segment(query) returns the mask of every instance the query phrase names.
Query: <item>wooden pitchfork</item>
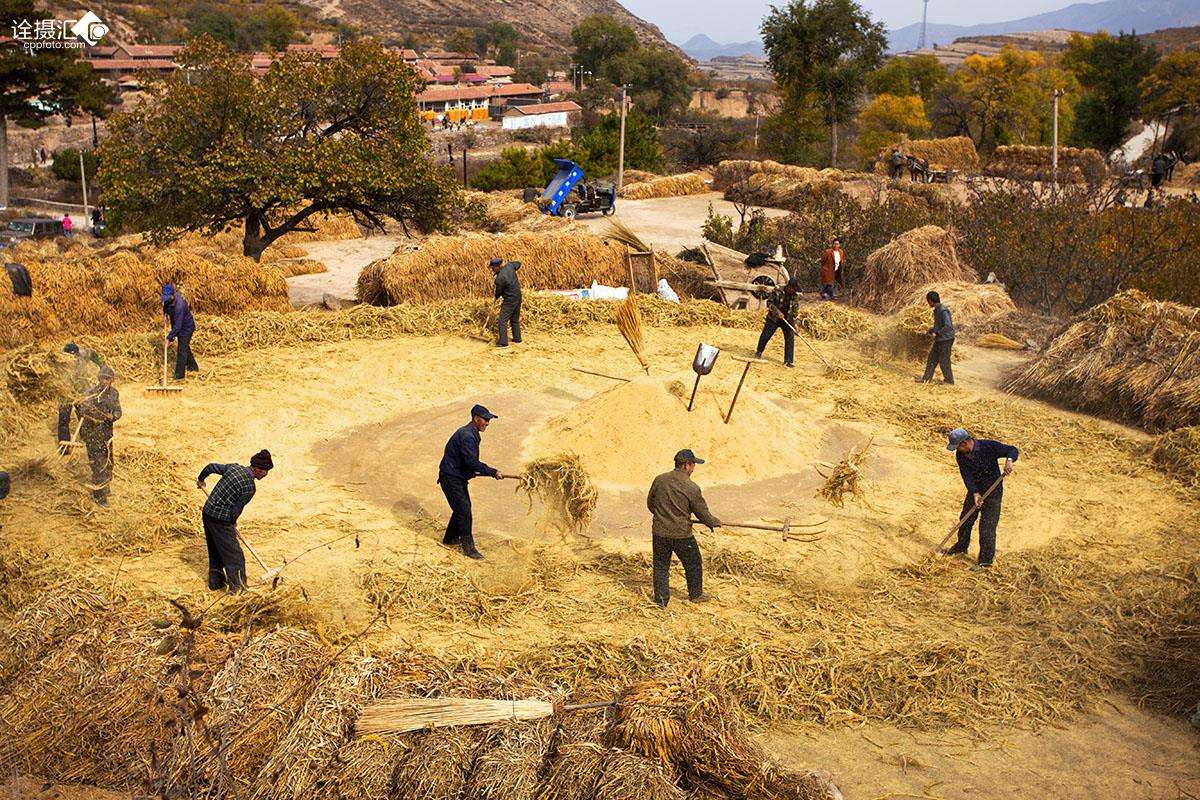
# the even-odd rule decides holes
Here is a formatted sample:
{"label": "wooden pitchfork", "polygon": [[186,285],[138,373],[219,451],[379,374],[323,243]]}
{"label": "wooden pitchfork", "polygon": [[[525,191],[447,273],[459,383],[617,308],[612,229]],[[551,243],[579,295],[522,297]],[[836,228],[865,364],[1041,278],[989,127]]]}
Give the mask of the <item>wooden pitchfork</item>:
{"label": "wooden pitchfork", "polygon": [[[798,532],[794,529],[808,529],[817,528],[826,524],[827,520],[811,523],[793,523],[786,517],[782,525],[766,525],[758,523],[738,523],[722,522],[719,527],[768,531],[781,533],[783,541],[817,542],[822,536],[825,530],[802,530]],[[697,519],[692,519],[692,524],[705,524]]]}

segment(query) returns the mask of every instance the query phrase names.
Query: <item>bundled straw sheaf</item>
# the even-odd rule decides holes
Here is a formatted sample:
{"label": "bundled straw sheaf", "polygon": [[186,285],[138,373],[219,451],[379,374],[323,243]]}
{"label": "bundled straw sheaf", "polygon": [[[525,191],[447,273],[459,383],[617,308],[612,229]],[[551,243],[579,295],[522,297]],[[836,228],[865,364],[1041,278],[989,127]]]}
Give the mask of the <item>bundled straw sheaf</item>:
{"label": "bundled straw sheaf", "polygon": [[1080,315],[1031,362],[1006,382],[1005,388],[1018,394],[1049,400],[1068,407],[1138,426],[1156,432],[1200,424],[1200,309],[1150,298],[1136,290],[1125,291]]}
{"label": "bundled straw sheaf", "polygon": [[980,168],[980,159],[973,140],[965,135],[938,139],[919,140],[904,138],[880,150],[874,169],[877,174],[884,175],[889,173],[891,152],[897,147],[906,156],[911,155],[924,161],[928,161],[931,169],[977,173]]}
{"label": "bundled straw sheaf", "polygon": [[[984,169],[984,173],[988,176],[1030,181],[1050,181],[1053,177],[1053,148],[1048,146],[1009,145],[996,148]],[[1058,180],[1064,183],[1098,183],[1104,179],[1107,173],[1107,167],[1103,156],[1098,150],[1073,148],[1058,149]]]}
{"label": "bundled straw sheaf", "polygon": [[625,184],[620,194],[623,199],[638,200],[701,194],[710,191],[708,174],[701,172],[692,172],[679,175],[657,177],[644,181]]}
{"label": "bundled straw sheaf", "polygon": [[[580,230],[564,229],[538,233],[526,232],[500,235],[474,234],[432,237],[414,251],[397,253],[368,265],[358,279],[358,299],[364,303],[381,306],[472,297],[492,298],[494,285],[486,263],[494,257],[521,262],[519,277],[525,289],[573,289],[591,285],[593,281],[609,285],[625,286],[629,280],[625,248]],[[660,274],[678,289],[703,274],[699,267],[656,254]]]}
{"label": "bundled straw sheaf", "polygon": [[954,235],[940,227],[929,225],[906,232],[874,252],[869,256],[854,287],[853,303],[880,313],[891,313],[901,308],[910,300],[914,291],[928,284],[943,284],[951,281],[973,283],[978,282],[978,275],[959,261]]}

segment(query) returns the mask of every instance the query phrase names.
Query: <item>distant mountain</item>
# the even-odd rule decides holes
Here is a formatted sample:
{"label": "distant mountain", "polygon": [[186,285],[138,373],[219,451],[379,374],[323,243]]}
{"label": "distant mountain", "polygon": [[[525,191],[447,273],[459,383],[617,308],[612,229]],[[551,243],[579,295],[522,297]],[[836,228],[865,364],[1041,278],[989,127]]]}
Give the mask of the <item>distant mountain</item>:
{"label": "distant mountain", "polygon": [[[927,45],[947,44],[961,37],[1057,29],[1091,32],[1105,30],[1115,33],[1121,31],[1149,32],[1167,28],[1200,25],[1200,0],[1108,0],[1097,3],[1077,3],[1059,10],[1011,21],[968,26],[928,24]],[[918,45],[921,28],[920,22],[890,32],[890,51],[897,52],[915,49]]]}
{"label": "distant mountain", "polygon": [[764,51],[761,41],[757,40],[743,43],[722,44],[715,41],[706,35],[700,34],[693,37],[680,47],[689,56],[699,61],[707,61],[719,56],[725,56],[734,57],[747,55],[752,56],[762,56]]}

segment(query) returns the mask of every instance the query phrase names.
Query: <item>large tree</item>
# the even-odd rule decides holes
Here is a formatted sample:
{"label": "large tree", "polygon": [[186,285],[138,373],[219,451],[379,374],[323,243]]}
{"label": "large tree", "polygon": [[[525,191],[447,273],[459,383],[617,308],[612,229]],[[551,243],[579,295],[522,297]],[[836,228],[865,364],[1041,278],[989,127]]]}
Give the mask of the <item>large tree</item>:
{"label": "large tree", "polygon": [[639,43],[635,31],[608,16],[596,15],[583,20],[572,30],[572,40],[575,48],[574,59],[585,70],[599,77],[608,66],[611,60],[632,52],[638,49]]}
{"label": "large tree", "polygon": [[1140,85],[1159,61],[1158,51],[1130,33],[1113,37],[1105,32],[1093,36],[1073,35],[1062,65],[1074,74],[1085,92],[1076,107],[1076,124],[1074,138],[1079,144],[1110,152],[1123,143],[1129,125],[1140,113],[1142,99]]}
{"label": "large tree", "polygon": [[605,94],[611,93],[611,87],[628,86],[634,101],[642,110],[659,120],[675,115],[686,107],[691,97],[688,65],[677,53],[657,47],[641,45],[633,29],[605,16],[587,18],[573,30],[572,36],[576,49],[574,56],[577,64],[592,75],[591,83],[600,85]]}
{"label": "large tree", "polygon": [[321,212],[351,212],[360,223],[381,228],[385,216],[427,231],[441,226],[457,196],[450,174],[427,159],[424,127],[415,110],[416,76],[400,57],[369,40],[347,44],[336,59],[322,60],[306,54],[289,54],[274,62],[264,76],[254,75],[247,60],[206,36],[192,43],[177,57],[182,69],[150,82],[147,101],[111,120],[110,135],[101,146],[99,180],[108,206],[123,225],[149,232],[156,240],[168,240],[188,231],[217,231],[235,222],[244,225],[243,253],[257,259],[268,245],[290,231],[306,229],[309,218]]}
{"label": "large tree", "polygon": [[[31,53],[17,43],[0,44],[0,209],[9,205],[9,170],[7,128],[10,122],[23,127],[37,128],[43,126],[52,116],[61,115],[69,123],[73,114],[83,109],[102,117],[113,96],[87,63],[75,58],[80,51],[74,48],[36,49]],[[35,8],[33,0],[0,0],[0,31],[12,31],[14,26],[23,20],[35,25],[38,20],[51,19],[51,15]]]}
{"label": "large tree", "polygon": [[794,103],[810,97],[820,98],[831,133],[831,163],[837,164],[840,122],[852,115],[862,94],[866,77],[880,66],[887,43],[886,29],[882,23],[874,20],[855,0],[791,0],[784,8],[773,7],[761,24],[761,33],[771,69],[783,91]]}
{"label": "large tree", "polygon": [[935,56],[927,54],[891,58],[867,78],[867,90],[876,95],[888,94],[898,97],[918,95],[926,104],[933,98],[935,89],[950,75],[947,69]]}

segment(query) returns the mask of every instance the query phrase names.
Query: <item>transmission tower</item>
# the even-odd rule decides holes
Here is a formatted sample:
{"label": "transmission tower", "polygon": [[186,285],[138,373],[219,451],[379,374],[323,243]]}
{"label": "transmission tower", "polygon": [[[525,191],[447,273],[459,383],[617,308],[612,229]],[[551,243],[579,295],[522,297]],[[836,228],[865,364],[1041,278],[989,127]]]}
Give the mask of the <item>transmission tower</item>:
{"label": "transmission tower", "polygon": [[924,49],[926,46],[926,32],[928,12],[928,7],[930,0],[923,0],[924,4],[922,23],[919,41],[917,49]]}

